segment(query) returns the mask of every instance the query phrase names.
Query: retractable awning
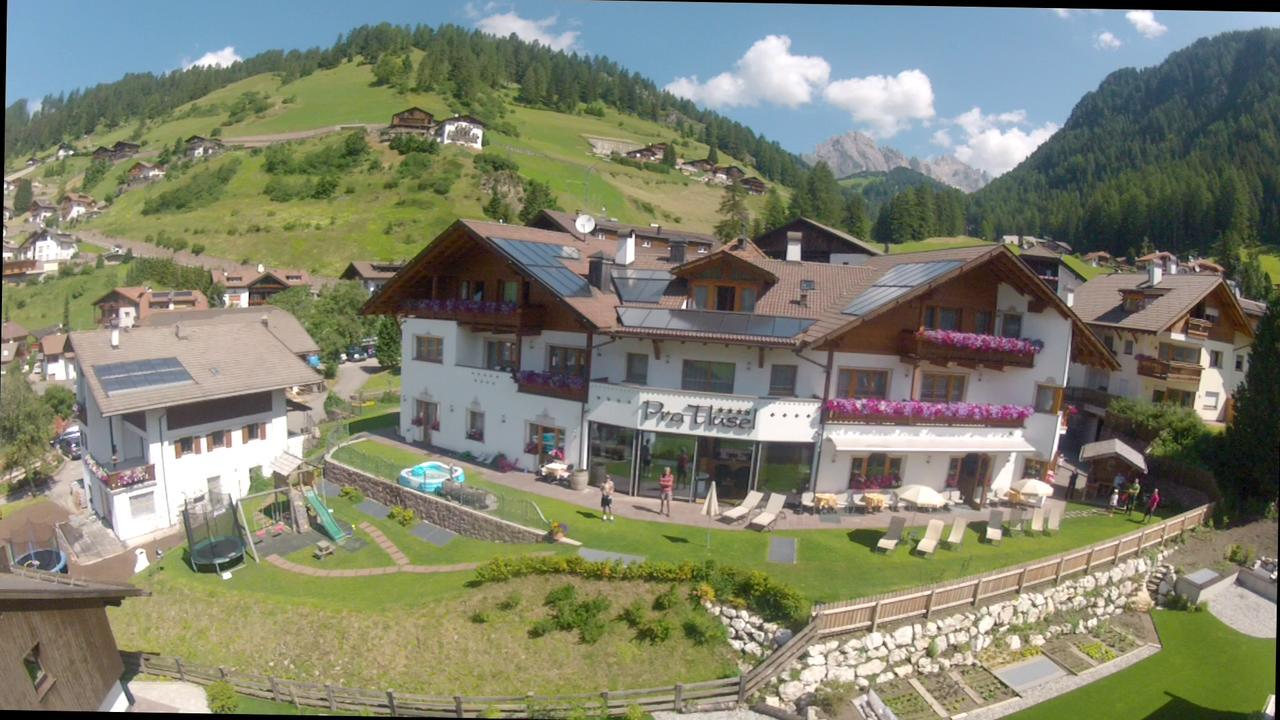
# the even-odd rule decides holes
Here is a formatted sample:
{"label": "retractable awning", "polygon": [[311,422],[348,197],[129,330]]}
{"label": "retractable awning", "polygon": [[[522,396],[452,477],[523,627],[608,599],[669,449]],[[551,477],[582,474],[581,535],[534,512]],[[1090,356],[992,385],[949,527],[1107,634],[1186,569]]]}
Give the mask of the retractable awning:
{"label": "retractable awning", "polygon": [[1111,457],[1119,457],[1134,467],[1145,472],[1147,468],[1143,454],[1116,438],[1087,443],[1081,449],[1079,455],[1080,462],[1093,461]]}
{"label": "retractable awning", "polygon": [[990,453],[1011,452],[1032,453],[1037,451],[1020,433],[955,434],[931,432],[893,433],[872,433],[836,432],[826,436],[825,441],[831,444],[837,452],[888,452],[911,453]]}

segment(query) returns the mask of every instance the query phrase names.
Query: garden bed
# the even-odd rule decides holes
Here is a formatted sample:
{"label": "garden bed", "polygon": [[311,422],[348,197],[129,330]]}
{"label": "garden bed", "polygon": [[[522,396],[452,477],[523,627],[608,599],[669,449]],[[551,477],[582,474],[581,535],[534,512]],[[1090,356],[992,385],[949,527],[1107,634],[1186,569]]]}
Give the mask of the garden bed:
{"label": "garden bed", "polygon": [[1061,636],[1048,641],[1042,648],[1043,654],[1075,676],[1095,666],[1094,662],[1084,654],[1076,650],[1076,644],[1071,636]]}
{"label": "garden bed", "polygon": [[970,711],[979,707],[955,678],[951,677],[949,673],[936,673],[921,676],[917,679],[925,689],[946,711],[949,716]]}
{"label": "garden bed", "polygon": [[961,679],[967,687],[983,699],[984,703],[988,705],[1011,699],[1017,697],[1016,693],[986,668],[979,666],[967,666],[957,670]]}
{"label": "garden bed", "polygon": [[898,678],[875,686],[876,693],[887,706],[892,710],[899,720],[935,720],[938,716],[922,695],[905,679]]}

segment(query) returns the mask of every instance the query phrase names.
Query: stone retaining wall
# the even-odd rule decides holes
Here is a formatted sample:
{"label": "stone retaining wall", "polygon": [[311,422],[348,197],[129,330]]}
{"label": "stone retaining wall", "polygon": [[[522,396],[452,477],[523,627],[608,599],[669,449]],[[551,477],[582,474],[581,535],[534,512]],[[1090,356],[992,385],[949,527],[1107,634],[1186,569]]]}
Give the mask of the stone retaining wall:
{"label": "stone retaining wall", "polygon": [[419,519],[464,536],[487,541],[505,543],[533,543],[545,541],[546,532],[513,523],[389,482],[326,457],[324,463],[324,478],[335,485],[356,487],[367,497],[389,507],[400,506],[414,510]]}

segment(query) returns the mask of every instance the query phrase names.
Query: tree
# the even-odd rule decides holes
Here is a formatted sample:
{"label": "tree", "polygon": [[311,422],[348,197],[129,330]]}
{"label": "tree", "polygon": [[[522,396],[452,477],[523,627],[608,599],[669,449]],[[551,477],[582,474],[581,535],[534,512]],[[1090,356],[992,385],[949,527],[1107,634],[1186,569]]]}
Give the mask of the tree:
{"label": "tree", "polygon": [[762,222],[765,232],[779,228],[790,219],[780,194],[775,187],[770,187],[766,195],[764,213]]}
{"label": "tree", "polygon": [[522,225],[528,225],[544,210],[563,210],[558,204],[554,193],[548,183],[534,180],[528,178],[524,183],[524,198],[523,205],[518,217],[519,221]]}
{"label": "tree", "polygon": [[33,196],[31,180],[26,178],[21,178],[18,182],[15,192],[12,209],[15,215],[27,212],[31,205],[33,200]]}
{"label": "tree", "polygon": [[723,242],[728,242],[749,233],[751,220],[745,201],[745,190],[736,183],[731,183],[726,188],[718,211],[722,219],[714,228],[715,235]]}
{"label": "tree", "polygon": [[666,144],[661,163],[668,167],[675,167],[677,159],[674,139]]}
{"label": "tree", "polygon": [[70,294],[64,294],[64,304],[62,318],[62,330],[70,330]]}
{"label": "tree", "polygon": [[385,315],[378,317],[376,324],[376,357],[381,367],[394,370],[400,368],[401,358],[402,328],[394,316]]}
{"label": "tree", "polygon": [[74,391],[64,386],[51,384],[46,389],[41,399],[55,416],[65,419],[73,417],[76,410],[76,399]]}
{"label": "tree", "polygon": [[8,375],[0,386],[0,442],[5,448],[4,471],[23,470],[25,478],[34,483],[32,472],[40,463],[48,450],[48,443],[52,436],[52,413],[47,405],[34,393],[23,374],[15,372]]}
{"label": "tree", "polygon": [[402,68],[401,64],[396,61],[391,55],[383,55],[376,64],[373,70],[376,85],[391,85],[395,83]]}
{"label": "tree", "polygon": [[487,217],[504,222],[509,222],[511,218],[511,210],[509,205],[502,196],[496,184],[495,184],[489,200],[483,208],[483,212]]}
{"label": "tree", "polygon": [[1237,502],[1237,507],[1246,511],[1277,499],[1277,481],[1280,476],[1280,298],[1273,298],[1259,324],[1248,359],[1249,365],[1244,382],[1234,394],[1234,419],[1227,429],[1224,442],[1225,449],[1217,476],[1225,492]]}
{"label": "tree", "polygon": [[850,234],[859,239],[864,240],[868,239],[868,233],[870,229],[870,223],[865,198],[859,193],[855,191],[848,193],[846,199],[843,226]]}

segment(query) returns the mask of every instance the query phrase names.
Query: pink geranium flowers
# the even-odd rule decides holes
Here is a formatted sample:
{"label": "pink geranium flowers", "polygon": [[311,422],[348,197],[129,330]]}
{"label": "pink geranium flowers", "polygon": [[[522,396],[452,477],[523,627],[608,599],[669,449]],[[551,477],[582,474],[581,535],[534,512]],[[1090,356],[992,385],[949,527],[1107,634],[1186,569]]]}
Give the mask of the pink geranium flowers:
{"label": "pink geranium flowers", "polygon": [[868,422],[884,421],[911,424],[1021,424],[1034,413],[1034,407],[1009,404],[988,404],[957,402],[953,403],[941,403],[910,400],[900,401],[843,398],[829,400],[826,405],[828,418],[835,421]]}
{"label": "pink geranium flowers", "polygon": [[1040,341],[981,334],[942,330],[922,329],[915,334],[923,341],[943,346],[992,353],[1005,353],[1028,356],[1034,355],[1042,351],[1044,344]]}

